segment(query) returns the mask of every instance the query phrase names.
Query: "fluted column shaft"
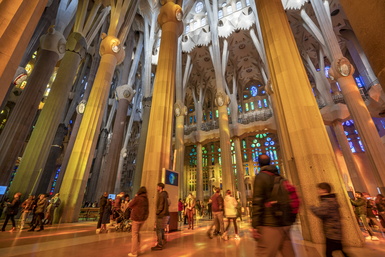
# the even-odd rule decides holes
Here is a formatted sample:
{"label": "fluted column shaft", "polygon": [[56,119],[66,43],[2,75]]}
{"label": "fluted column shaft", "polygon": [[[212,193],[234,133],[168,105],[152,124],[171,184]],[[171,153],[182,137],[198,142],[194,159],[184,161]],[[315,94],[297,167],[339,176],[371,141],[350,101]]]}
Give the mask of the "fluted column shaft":
{"label": "fluted column shaft", "polygon": [[344,11],[348,17],[349,23],[352,27],[370,63],[372,68],[380,82],[380,83],[385,93],[385,49],[383,46],[383,36],[385,33],[385,1],[381,0],[373,0],[368,3],[364,3],[359,0],[340,0],[340,4],[342,5]]}
{"label": "fluted column shaft", "polygon": [[[181,22],[177,20],[175,16],[176,12],[181,11],[181,7],[170,1],[169,0],[160,10],[158,21],[162,29],[162,35],[158,63],[154,85],[152,105],[148,127],[148,131],[145,151],[141,184],[147,187],[149,199],[149,206],[150,210],[155,210],[157,183],[162,182],[161,174],[162,168],[170,169],[170,155],[172,134],[173,107],[175,92],[175,78],[177,50],[177,39],[182,32],[183,27]],[[155,212],[150,212],[148,220],[144,225],[146,230],[152,230],[155,219]]]}
{"label": "fluted column shaft", "polygon": [[[332,184],[335,192],[339,195],[339,202],[341,206],[341,213],[344,218],[342,222],[345,230],[344,236],[349,245],[362,246],[363,242],[361,232],[358,227],[345,189],[343,185],[341,175],[316,102],[312,93],[311,88],[286,15],[280,0],[257,0],[256,4],[268,63],[271,74],[272,92],[271,96],[274,100],[274,105],[275,114],[278,125],[285,167],[293,181],[298,187],[303,202],[301,211],[302,231],[304,239],[318,243],[322,243],[324,237],[320,222],[306,207],[317,202],[316,184],[324,181]],[[292,90],[292,85],[296,85],[296,90]]]}
{"label": "fluted column shaft", "polygon": [[201,143],[197,143],[197,148],[196,146],[197,154],[197,158],[196,177],[196,199],[202,201],[203,199],[203,160],[202,149],[202,145]]}
{"label": "fluted column shaft", "polygon": [[[106,162],[105,171],[103,172],[107,173],[107,181],[106,188],[107,192],[114,193],[120,193],[118,192],[114,192],[115,186],[115,182],[117,178],[117,174],[119,162],[119,158],[121,153],[122,146],[124,139],[124,134],[125,128],[127,124],[126,119],[127,121],[127,112],[129,104],[129,100],[122,98],[124,99],[119,99],[118,107],[113,127],[113,131]],[[134,108],[133,110],[131,115],[134,115]]]}
{"label": "fluted column shaft", "polygon": [[225,192],[225,190],[230,189],[233,193],[235,188],[234,185],[234,174],[232,166],[231,150],[230,137],[230,130],[229,126],[228,117],[227,104],[221,105],[223,106],[218,106],[219,116],[218,118],[219,122],[220,145],[221,149],[221,157],[222,179],[222,188]]}
{"label": "fluted column shaft", "polygon": [[186,175],[184,172],[184,148],[185,150],[184,143],[184,120],[185,116],[182,114],[178,116],[176,116],[175,123],[175,141],[176,159],[175,170],[180,173],[179,174],[179,198],[180,198],[184,199],[187,195],[187,186],[189,186],[185,183],[185,179]]}
{"label": "fluted column shaft", "polygon": [[234,137],[233,140],[235,148],[236,163],[237,171],[237,180],[238,190],[240,193],[240,199],[243,207],[246,207],[247,200],[246,198],[245,179],[243,164],[242,152],[241,141],[239,137]]}
{"label": "fluted column shaft", "polygon": [[[31,191],[33,183],[30,182],[35,180],[39,181],[38,171],[44,167],[47,160],[51,145],[56,133],[58,127],[61,121],[65,111],[68,94],[71,88],[79,66],[80,62],[85,55],[86,47],[86,43],[84,37],[78,33],[72,33],[68,39],[67,46],[67,50],[60,64],[55,80],[52,85],[50,93],[40,114],[30,139],[24,152],[23,157],[18,169],[18,173],[13,182],[10,191],[14,192],[31,193],[35,194],[36,192]],[[47,172],[56,172],[54,170]]]}
{"label": "fluted column shaft", "polygon": [[[83,198],[83,194],[89,174],[91,163],[90,159],[92,159],[97,141],[98,132],[101,126],[102,118],[106,105],[114,70],[117,64],[123,61],[124,57],[124,52],[120,47],[116,53],[116,49],[112,46],[120,46],[119,40],[113,36],[107,36],[103,38],[100,48],[101,59],[98,71],[87,104],[79,130],[65,173],[60,191],[62,200],[62,204],[58,207],[63,210],[62,222],[70,222],[77,221]],[[77,194],[80,197],[72,197]]]}

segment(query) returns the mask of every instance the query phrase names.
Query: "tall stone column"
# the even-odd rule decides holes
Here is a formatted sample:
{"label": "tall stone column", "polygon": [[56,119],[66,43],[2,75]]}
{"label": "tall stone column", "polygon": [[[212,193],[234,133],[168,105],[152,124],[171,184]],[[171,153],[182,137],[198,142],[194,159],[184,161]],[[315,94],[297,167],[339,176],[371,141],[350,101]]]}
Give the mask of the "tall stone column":
{"label": "tall stone column", "polygon": [[66,46],[66,52],[60,64],[55,80],[52,85],[52,88],[38,119],[30,139],[24,152],[23,157],[9,192],[14,192],[31,193],[35,194],[37,192],[32,192],[32,185],[31,181],[40,180],[38,173],[40,169],[44,169],[45,164],[47,160],[51,145],[56,133],[57,129],[64,114],[65,107],[68,100],[68,94],[71,88],[81,60],[85,57],[87,45],[84,37],[79,33],[74,32],[69,37]]}
{"label": "tall stone column", "polygon": [[[319,219],[314,216],[307,207],[317,202],[316,184],[323,181],[331,183],[339,198],[343,220],[344,234],[347,244],[357,246],[362,246],[363,240],[342,181],[338,166],[316,102],[312,93],[311,88],[286,15],[280,0],[257,0],[256,4],[271,78],[272,89],[270,94],[274,101],[274,107],[285,167],[299,190],[303,202],[300,213],[303,239],[317,243],[322,243],[324,237]],[[296,90],[292,90],[292,85],[296,85]]]}
{"label": "tall stone column", "polygon": [[[77,220],[80,210],[84,191],[88,178],[91,162],[88,160],[93,157],[97,141],[96,139],[101,125],[103,113],[106,106],[114,69],[116,65],[122,62],[124,58],[124,52],[121,47],[121,42],[114,36],[104,34],[100,48],[101,61],[98,70],[85,110],[76,140],[68,163],[60,190],[62,203],[59,207],[62,212],[61,222],[72,222]],[[72,197],[75,195],[80,197]]]}
{"label": "tall stone column", "polygon": [[385,93],[385,49],[383,46],[383,36],[385,33],[385,2],[381,0],[373,0],[369,3],[365,3],[359,0],[340,0],[340,4],[341,4],[355,33],[370,63],[372,68],[380,82],[380,83]]}
{"label": "tall stone column", "polygon": [[202,145],[201,143],[197,143],[197,158],[196,177],[196,199],[202,201],[203,199],[203,162],[202,149]]}
{"label": "tall stone column", "polygon": [[[154,85],[152,105],[148,127],[147,142],[144,157],[142,180],[141,184],[147,188],[149,197],[149,206],[150,210],[154,210],[156,201],[157,191],[157,183],[161,182],[161,174],[162,168],[170,168],[170,157],[172,134],[173,107],[175,91],[175,77],[177,49],[177,40],[183,30],[181,7],[169,0],[167,1],[161,1],[163,5],[160,10],[158,18],[158,22],[162,29],[162,35],[160,47],[159,58]],[[144,225],[146,230],[153,230],[153,225],[155,221],[155,212],[151,211],[148,220]]]}
{"label": "tall stone column", "polygon": [[[130,102],[131,103],[134,92],[131,86],[127,85],[122,85],[117,88],[116,92],[119,100],[117,112],[115,118],[110,146],[109,147],[109,151],[106,162],[105,171],[108,175],[107,176],[107,182],[106,187],[108,192],[120,193],[115,190],[115,183],[117,178],[117,174],[120,156],[124,153],[121,152],[123,144],[124,138],[124,134],[127,123],[127,113]],[[135,115],[135,109],[133,106],[131,115]]]}
{"label": "tall stone column", "polygon": [[47,4],[48,0],[32,0],[28,1],[18,0],[2,0],[0,3],[0,16],[2,21],[0,28],[0,80],[3,85],[0,87],[0,104],[3,100],[8,91],[8,87],[4,85],[11,85],[10,84],[22,58],[25,50],[29,43],[31,37]]}
{"label": "tall stone column", "polygon": [[[45,91],[50,78],[59,59],[63,57],[65,50],[65,40],[63,34],[51,28],[48,33],[41,38],[41,48],[34,68],[28,79],[27,85],[20,96],[14,109],[0,137],[0,150],[3,154],[0,155],[0,184],[6,185],[16,160],[20,153],[27,137],[29,133],[38,110],[38,107]],[[29,168],[29,172],[39,172],[33,171]]]}
{"label": "tall stone column", "polygon": [[246,207],[247,199],[246,195],[245,182],[245,178],[243,166],[242,149],[241,145],[241,141],[239,137],[233,137],[233,141],[235,146],[236,166],[237,168],[237,180],[238,190],[240,193],[240,199],[243,207]]}
{"label": "tall stone column", "polygon": [[385,160],[384,155],[385,151],[385,147],[382,142],[371,116],[364,102],[353,78],[354,68],[345,57],[333,60],[329,73],[332,78],[337,81],[344,96],[344,99],[349,109],[349,111],[354,121],[365,148],[366,153],[372,165],[372,172],[382,193],[385,193],[385,173],[383,172],[385,169]]}
{"label": "tall stone column", "polygon": [[218,107],[219,115],[218,119],[219,123],[220,144],[221,150],[221,156],[222,178],[222,188],[225,192],[225,190],[230,189],[233,193],[235,188],[234,185],[234,174],[232,166],[231,150],[230,137],[230,131],[228,119],[228,114],[227,107],[229,103],[229,99],[227,95],[223,91],[219,91],[216,96],[215,102]]}
{"label": "tall stone column", "polygon": [[331,128],[332,127],[336,136],[338,142],[342,151],[348,171],[350,175],[350,177],[355,189],[355,191],[367,192],[367,188],[365,182],[365,180],[361,174],[359,168],[351,150],[342,125],[341,121],[337,120],[335,120],[332,124]]}
{"label": "tall stone column", "polygon": [[186,108],[181,101],[177,101],[174,106],[175,112],[175,140],[176,160],[175,169],[179,174],[179,198],[183,198],[187,196],[187,184],[185,183],[185,179],[186,175],[184,169],[184,154],[185,150],[184,143],[184,123]]}

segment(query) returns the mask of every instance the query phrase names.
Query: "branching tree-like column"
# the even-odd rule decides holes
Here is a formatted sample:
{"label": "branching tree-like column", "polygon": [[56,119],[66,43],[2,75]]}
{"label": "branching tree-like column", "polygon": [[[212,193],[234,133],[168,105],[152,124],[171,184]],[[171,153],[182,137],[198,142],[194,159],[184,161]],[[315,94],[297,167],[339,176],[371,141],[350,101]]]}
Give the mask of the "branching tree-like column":
{"label": "branching tree-like column", "polygon": [[[0,152],[7,153],[0,155],[0,184],[7,184],[10,174],[13,169],[15,162],[21,151],[27,137],[30,132],[33,122],[37,113],[39,104],[43,96],[57,62],[64,56],[66,41],[62,33],[73,17],[75,13],[77,5],[77,1],[68,2],[71,0],[63,0],[60,4],[55,26],[50,28],[47,34],[41,37],[40,51],[34,68],[30,76],[27,81],[27,85],[23,92],[19,98],[15,107],[0,137]],[[35,170],[32,172],[39,172],[39,170]]]}
{"label": "branching tree-like column", "polygon": [[59,208],[62,212],[61,222],[70,222],[77,221],[84,195],[84,191],[89,173],[92,159],[97,141],[97,135],[101,125],[103,113],[105,109],[113,75],[116,65],[122,62],[125,54],[122,45],[126,38],[132,23],[133,12],[136,12],[137,5],[137,1],[121,0],[111,1],[111,17],[110,26],[107,34],[103,34],[100,49],[101,60],[94,84],[91,91],[75,143],[69,160],[60,191],[62,200],[62,203]]}
{"label": "branching tree-like column", "polygon": [[385,2],[381,0],[373,0],[370,2],[364,2],[357,0],[340,0],[340,4],[341,4],[355,33],[363,49],[366,54],[373,69],[385,93],[385,49],[383,46],[383,36],[385,32]]}
{"label": "branching tree-like column", "polygon": [[[317,243],[323,242],[323,234],[320,222],[306,207],[317,201],[316,184],[324,181],[332,184],[335,192],[339,195],[339,201],[343,219],[344,235],[347,244],[354,246],[362,246],[363,240],[348,198],[329,139],[315,100],[300,56],[281,1],[277,0],[257,0],[256,4],[269,68],[272,88],[270,94],[274,101],[274,107],[282,149],[285,167],[293,181],[299,188],[303,204],[301,210],[302,232],[304,239]],[[292,90],[294,84],[297,90]]]}
{"label": "branching tree-like column", "polygon": [[[170,0],[167,1],[161,1],[162,5],[158,18],[158,22],[162,29],[162,38],[160,46],[159,58],[154,85],[153,97],[148,129],[146,148],[144,154],[144,158],[142,180],[142,185],[147,187],[149,199],[149,206],[150,210],[155,210],[157,190],[157,183],[161,182],[161,176],[162,168],[170,169],[172,131],[173,107],[175,92],[175,78],[177,54],[177,41],[183,30],[182,19],[182,12],[181,7]],[[144,226],[146,230],[153,230],[153,225],[155,222],[155,211],[150,211],[149,217]]]}
{"label": "branching tree-like column", "polygon": [[[2,21],[0,31],[0,80],[3,85],[0,88],[0,103],[3,101],[8,89],[8,87],[4,85],[9,85],[16,71],[31,37],[47,4],[48,0],[32,0],[28,1],[18,0],[3,0],[0,4],[0,17],[2,17]],[[3,168],[0,172],[4,172]]]}
{"label": "branching tree-like column", "polygon": [[[93,15],[99,11],[101,4],[101,0],[95,2],[88,18],[84,19],[87,13],[83,13],[85,8],[78,8],[79,13],[75,22],[74,30],[68,38],[66,46],[66,51],[59,67],[55,80],[52,85],[50,93],[41,112],[25,151],[17,173],[11,187],[10,192],[18,192],[35,194],[36,188],[31,188],[39,181],[41,176],[47,176],[47,174],[41,174],[40,170],[44,169],[45,164],[47,160],[51,145],[58,127],[62,119],[66,107],[67,97],[72,86],[81,61],[84,58],[89,45],[96,35],[109,12],[108,7],[99,13],[100,17]],[[55,170],[47,171],[50,177]],[[83,4],[87,8],[88,2],[84,1]],[[94,25],[90,26],[85,26],[86,22]],[[36,192],[40,194],[46,192]],[[32,184],[31,181],[37,181]]]}
{"label": "branching tree-like column", "polygon": [[317,19],[321,25],[320,26],[332,64],[329,73],[331,79],[337,81],[340,86],[344,99],[364,145],[366,153],[372,165],[372,172],[381,191],[385,193],[385,173],[383,172],[385,169],[385,159],[383,154],[385,151],[385,147],[382,142],[369,112],[363,100],[353,77],[354,69],[347,58],[343,57],[342,52],[332,26],[328,8],[321,0],[311,0]]}
{"label": "branching tree-like column", "polygon": [[[229,189],[234,193],[234,174],[232,165],[229,122],[227,109],[229,102],[229,98],[225,92],[225,84],[226,82],[224,77],[227,58],[221,58],[221,47],[219,46],[218,25],[218,1],[214,0],[212,4],[212,8],[209,0],[205,0],[205,3],[208,15],[212,40],[209,48],[211,57],[212,58],[215,75],[216,90],[215,103],[218,108],[219,118],[218,116],[219,126],[221,156],[222,180],[223,190]],[[225,43],[222,50],[224,54],[227,54],[228,48],[227,42]]]}

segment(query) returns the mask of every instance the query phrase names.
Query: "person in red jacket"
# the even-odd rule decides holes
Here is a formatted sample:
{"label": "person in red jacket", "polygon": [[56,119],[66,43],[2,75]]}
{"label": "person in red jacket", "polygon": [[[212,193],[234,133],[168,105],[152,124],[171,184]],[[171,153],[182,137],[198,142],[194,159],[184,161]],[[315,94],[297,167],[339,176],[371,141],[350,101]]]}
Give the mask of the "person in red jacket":
{"label": "person in red jacket", "polygon": [[144,223],[147,219],[149,214],[149,204],[146,187],[142,186],[138,191],[136,195],[133,200],[129,202],[128,206],[131,210],[131,215],[130,217],[132,221],[132,242],[131,253],[128,254],[128,256],[137,256],[140,246],[140,230]]}

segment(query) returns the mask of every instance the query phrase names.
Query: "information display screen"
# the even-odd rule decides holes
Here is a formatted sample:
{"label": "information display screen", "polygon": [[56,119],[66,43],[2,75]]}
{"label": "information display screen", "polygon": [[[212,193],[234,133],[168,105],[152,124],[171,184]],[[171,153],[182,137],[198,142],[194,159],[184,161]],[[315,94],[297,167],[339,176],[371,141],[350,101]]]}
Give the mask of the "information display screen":
{"label": "information display screen", "polygon": [[178,176],[179,174],[175,172],[170,170],[166,170],[165,183],[166,184],[176,186],[178,186]]}

